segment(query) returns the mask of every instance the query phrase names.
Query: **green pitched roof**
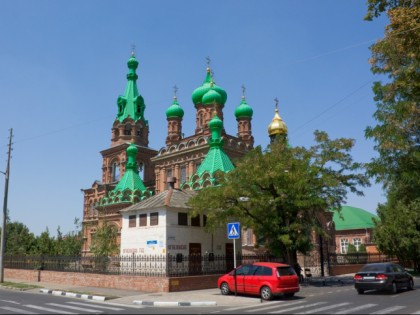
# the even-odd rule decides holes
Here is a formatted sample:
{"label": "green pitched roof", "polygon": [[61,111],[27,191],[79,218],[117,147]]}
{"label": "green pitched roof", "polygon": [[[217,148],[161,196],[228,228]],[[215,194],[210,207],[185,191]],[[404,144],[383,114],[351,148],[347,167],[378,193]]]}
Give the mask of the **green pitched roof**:
{"label": "green pitched roof", "polygon": [[115,188],[104,197],[99,200],[99,205],[105,206],[110,205],[122,203],[132,203],[139,202],[153,194],[149,191],[148,191],[138,173],[138,166],[135,158],[137,154],[138,150],[135,144],[131,143],[127,149],[127,157],[126,170],[123,176]]}
{"label": "green pitched roof", "polygon": [[117,118],[122,123],[126,118],[131,117],[135,121],[140,119],[144,120],[147,125],[147,122],[144,117],[145,104],[143,97],[139,94],[136,82],[139,76],[135,73],[138,66],[138,62],[133,53],[131,57],[127,63],[129,70],[127,77],[128,82],[123,96],[119,96],[117,100],[118,109]]}
{"label": "green pitched roof", "polygon": [[349,206],[342,206],[341,213],[342,219],[337,211],[334,211],[333,218],[336,230],[346,230],[359,229],[372,228],[375,226],[372,218],[379,219],[376,215],[362,209]]}
{"label": "green pitched roof", "polygon": [[189,182],[180,184],[182,189],[190,188],[191,189],[199,189],[211,184],[212,185],[216,184],[215,181],[214,175],[216,171],[221,171],[225,173],[232,171],[235,168],[230,159],[223,150],[223,141],[221,138],[221,131],[223,128],[223,123],[216,114],[209,123],[209,127],[212,135],[209,141],[210,149],[202,163],[197,170],[195,174],[191,177]]}

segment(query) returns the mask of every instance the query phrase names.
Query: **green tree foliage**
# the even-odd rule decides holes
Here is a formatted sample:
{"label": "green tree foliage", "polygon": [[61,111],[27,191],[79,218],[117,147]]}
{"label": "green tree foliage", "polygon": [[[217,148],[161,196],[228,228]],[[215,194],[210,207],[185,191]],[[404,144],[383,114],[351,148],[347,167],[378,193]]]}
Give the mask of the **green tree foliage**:
{"label": "green tree foliage", "polygon": [[81,224],[78,218],[74,218],[74,222],[76,229],[75,231],[72,231],[64,235],[62,233],[60,227],[57,228],[57,233],[55,252],[56,255],[73,256],[80,256],[83,244],[83,240],[81,228]]}
{"label": "green tree foliage", "polygon": [[36,239],[36,250],[35,254],[40,255],[54,255],[55,253],[55,244],[54,239],[51,235],[50,237],[49,229],[47,227],[46,230],[39,235]]}
{"label": "green tree foliage", "polygon": [[287,139],[279,139],[264,152],[258,146],[237,162],[236,169],[224,175],[223,173],[216,174],[219,186],[205,188],[188,201],[193,210],[193,214],[202,213],[207,215],[207,230],[225,226],[230,220],[240,221],[243,227],[253,229],[254,233],[265,241],[265,246],[274,254],[283,256],[286,262],[294,264],[296,257],[296,250],[306,254],[311,248],[311,234],[314,229],[325,237],[329,237],[322,228],[319,219],[323,212],[333,208],[340,208],[349,190],[361,196],[363,194],[357,187],[370,185],[364,174],[356,172],[363,166],[353,162],[349,153],[355,142],[350,139],[342,139],[330,140],[326,133],[316,131],[315,136],[316,144],[308,149],[301,147],[292,148],[287,143]]}
{"label": "green tree foliage", "polygon": [[356,249],[355,245],[354,245],[350,243],[351,244],[348,244],[347,254],[353,254],[357,253],[357,249]]}
{"label": "green tree foliage", "polygon": [[[378,211],[382,220],[378,224],[375,238],[381,249],[390,254],[398,255],[400,259],[409,259],[402,256],[405,250],[400,250],[387,240],[389,236],[397,241],[400,235],[395,227],[398,221],[390,220],[397,209],[410,209],[415,212],[420,199],[420,135],[420,1],[386,1],[370,0],[368,10],[371,19],[386,11],[390,21],[385,30],[385,37],[371,46],[372,55],[371,62],[373,73],[388,76],[387,83],[375,82],[373,87],[377,109],[374,115],[378,125],[365,129],[366,137],[374,140],[379,156],[373,159],[368,168],[369,175],[376,178],[377,183],[382,183],[387,194],[387,200],[385,204],[379,206]],[[410,257],[419,257],[420,249],[416,240],[412,238],[414,252]],[[403,229],[412,223],[410,216],[403,216],[408,221],[398,227]],[[396,234],[386,235],[381,230],[385,230]],[[419,266],[419,260],[414,263]]]}
{"label": "green tree foliage", "polygon": [[6,222],[6,238],[5,255],[23,255],[30,254],[34,253],[36,244],[36,239],[33,233],[30,232],[27,226],[22,223],[18,222]]}
{"label": "green tree foliage", "polygon": [[114,255],[118,253],[119,247],[117,243],[118,229],[114,224],[111,224],[104,220],[103,219],[101,226],[99,226],[95,234],[92,235],[92,241],[90,249],[92,253],[96,256],[110,256]]}
{"label": "green tree foliage", "polygon": [[365,244],[361,244],[359,247],[358,252],[361,253],[367,253],[366,247]]}

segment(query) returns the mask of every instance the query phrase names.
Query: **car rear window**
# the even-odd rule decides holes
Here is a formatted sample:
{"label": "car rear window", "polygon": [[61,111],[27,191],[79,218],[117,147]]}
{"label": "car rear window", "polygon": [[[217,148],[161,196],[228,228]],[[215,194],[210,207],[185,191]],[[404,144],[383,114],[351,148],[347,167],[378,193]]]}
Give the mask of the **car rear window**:
{"label": "car rear window", "polygon": [[384,272],[388,270],[387,265],[364,265],[366,266],[362,267],[361,272],[375,272],[373,271]]}
{"label": "car rear window", "polygon": [[296,275],[295,271],[294,270],[291,266],[286,266],[284,267],[277,267],[277,275],[280,276],[285,276]]}

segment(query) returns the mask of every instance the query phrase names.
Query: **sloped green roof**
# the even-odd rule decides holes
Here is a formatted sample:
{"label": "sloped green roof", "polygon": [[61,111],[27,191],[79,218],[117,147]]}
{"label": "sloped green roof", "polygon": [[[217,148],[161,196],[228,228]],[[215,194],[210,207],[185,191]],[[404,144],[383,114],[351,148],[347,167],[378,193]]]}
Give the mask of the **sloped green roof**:
{"label": "sloped green roof", "polygon": [[226,154],[223,149],[223,141],[221,138],[221,131],[223,128],[223,123],[216,114],[209,123],[209,127],[212,135],[209,141],[210,149],[202,163],[194,175],[191,176],[190,181],[181,184],[181,189],[199,189],[207,186],[208,185],[216,185],[214,176],[217,171],[221,171],[225,173],[232,171],[235,168],[229,157]]}
{"label": "sloped green roof", "polygon": [[144,117],[145,105],[143,97],[139,93],[136,82],[139,76],[135,73],[138,66],[138,62],[133,53],[131,57],[127,63],[129,70],[127,77],[128,82],[123,96],[119,96],[117,100],[118,109],[117,118],[122,123],[126,118],[131,117],[135,121],[140,119],[144,120],[147,125],[147,122]]}
{"label": "sloped green roof", "polygon": [[348,206],[342,206],[341,213],[342,219],[337,211],[334,211],[333,218],[334,223],[336,231],[344,230],[363,229],[368,228],[372,228],[375,226],[372,218],[379,219],[377,216],[365,210],[359,208]]}
{"label": "sloped green roof", "polygon": [[135,144],[131,143],[127,150],[127,157],[126,170],[123,176],[115,188],[105,196],[99,200],[99,205],[104,206],[122,203],[135,203],[140,201],[152,195],[152,192],[148,191],[138,173],[138,166],[135,158],[137,154],[138,150]]}

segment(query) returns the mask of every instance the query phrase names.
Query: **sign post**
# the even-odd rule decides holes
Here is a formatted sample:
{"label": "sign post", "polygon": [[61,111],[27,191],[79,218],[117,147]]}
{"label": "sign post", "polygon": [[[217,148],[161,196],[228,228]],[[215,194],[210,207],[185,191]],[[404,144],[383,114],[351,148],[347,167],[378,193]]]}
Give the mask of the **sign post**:
{"label": "sign post", "polygon": [[239,239],[240,237],[240,224],[239,222],[235,222],[233,223],[228,223],[227,226],[227,231],[228,239],[233,239],[233,243],[234,259],[234,267],[236,270],[236,239]]}

